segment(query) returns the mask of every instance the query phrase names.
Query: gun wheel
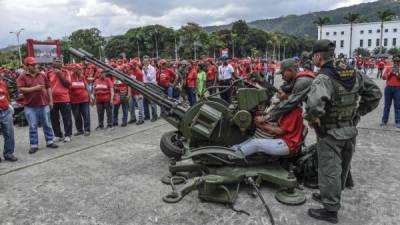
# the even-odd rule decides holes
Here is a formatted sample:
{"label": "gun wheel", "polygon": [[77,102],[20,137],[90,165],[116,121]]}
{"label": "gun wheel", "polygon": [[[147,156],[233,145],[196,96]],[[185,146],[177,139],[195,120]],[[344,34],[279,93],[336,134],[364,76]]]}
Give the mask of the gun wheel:
{"label": "gun wheel", "polygon": [[178,159],[182,156],[184,151],[184,147],[181,141],[179,140],[177,131],[171,131],[166,133],[161,137],[160,146],[161,151],[168,157],[171,158]]}

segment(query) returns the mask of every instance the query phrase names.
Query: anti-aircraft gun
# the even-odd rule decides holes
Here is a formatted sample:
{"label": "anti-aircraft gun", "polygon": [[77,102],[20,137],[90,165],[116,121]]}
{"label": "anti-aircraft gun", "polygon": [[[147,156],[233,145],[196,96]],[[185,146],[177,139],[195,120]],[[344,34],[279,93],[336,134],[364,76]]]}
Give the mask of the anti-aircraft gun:
{"label": "anti-aircraft gun", "polygon": [[252,157],[244,157],[239,151],[235,151],[228,147],[242,142],[251,137],[255,130],[253,123],[253,118],[260,107],[268,106],[270,99],[276,90],[272,87],[266,88],[236,78],[229,87],[225,87],[224,91],[235,91],[234,98],[230,104],[212,95],[203,98],[197,103],[191,107],[177,99],[169,98],[157,85],[148,85],[138,81],[122,72],[93,57],[93,55],[81,49],[69,48],[72,54],[85,60],[106,71],[106,73],[122,81],[162,108],[161,117],[175,127],[178,131],[167,132],[161,137],[160,147],[163,153],[171,159],[169,170],[171,174],[162,178],[163,182],[174,186],[180,183],[186,183],[179,191],[173,188],[173,192],[163,198],[164,202],[173,203],[178,202],[189,192],[198,189],[201,200],[233,204],[236,199],[240,183],[246,182],[259,193],[257,189],[262,181],[266,181],[284,188],[275,194],[277,200],[283,203],[293,205],[305,203],[305,195],[296,189],[298,185],[298,178],[305,173],[312,174],[315,169],[313,158],[314,150],[301,150],[297,155],[285,157],[268,157],[264,155],[256,155]]}

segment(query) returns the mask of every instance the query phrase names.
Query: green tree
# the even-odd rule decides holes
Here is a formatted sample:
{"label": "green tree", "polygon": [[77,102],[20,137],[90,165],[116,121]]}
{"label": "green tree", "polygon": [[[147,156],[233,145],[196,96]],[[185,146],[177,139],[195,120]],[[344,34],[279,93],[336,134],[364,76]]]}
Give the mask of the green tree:
{"label": "green tree", "polygon": [[394,48],[389,49],[388,52],[389,54],[394,55],[400,54],[400,48],[392,47]]}
{"label": "green tree", "polygon": [[378,16],[380,20],[381,24],[380,34],[380,53],[383,53],[383,45],[382,47],[383,35],[384,31],[383,30],[384,26],[384,22],[392,20],[394,15],[396,15],[389,9],[387,9],[383,11],[378,11]]}
{"label": "green tree", "polygon": [[368,57],[372,54],[371,53],[368,49],[364,48],[357,48],[355,49],[354,50],[354,55],[357,56]]}
{"label": "green tree", "polygon": [[99,58],[101,53],[101,46],[105,46],[105,39],[100,35],[101,31],[96,28],[91,28],[89,29],[80,29],[76,31],[73,32],[69,37],[70,43],[71,41],[71,46],[75,48],[81,48],[89,52],[95,56],[95,57]]}
{"label": "green tree", "polygon": [[322,30],[323,26],[329,24],[331,20],[330,19],[329,17],[322,17],[320,16],[315,20],[312,22],[320,27],[320,33],[319,37],[321,40],[322,36]]}
{"label": "green tree", "polygon": [[359,21],[361,17],[360,18],[360,14],[356,13],[353,13],[349,12],[344,18],[346,21],[350,23],[350,40],[349,53],[349,57],[352,57],[352,41],[353,29],[353,25],[354,23]]}

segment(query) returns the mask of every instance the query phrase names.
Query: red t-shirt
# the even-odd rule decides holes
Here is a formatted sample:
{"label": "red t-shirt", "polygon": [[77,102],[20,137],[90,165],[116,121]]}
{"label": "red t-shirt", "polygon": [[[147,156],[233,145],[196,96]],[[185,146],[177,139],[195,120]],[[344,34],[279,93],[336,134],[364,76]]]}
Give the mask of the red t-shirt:
{"label": "red t-shirt", "polygon": [[[33,87],[39,85],[44,85],[46,89],[50,88],[50,83],[46,75],[39,73],[38,72],[36,76],[32,76],[31,74],[27,73],[18,77],[17,82],[17,87],[20,88],[26,88]],[[30,107],[43,106],[47,106],[49,103],[49,99],[48,97],[47,90],[41,90],[23,94],[24,98],[24,105]]]}
{"label": "red t-shirt", "polygon": [[82,103],[89,102],[89,94],[86,88],[87,82],[84,77],[74,74],[72,74],[71,78],[70,95],[70,99],[72,104],[77,104]]}
{"label": "red t-shirt", "polygon": [[[69,87],[65,87],[55,73],[54,70],[50,70],[47,74],[50,84],[52,90],[53,102],[56,103],[61,103],[70,102],[69,89]],[[61,71],[63,77],[66,81],[71,82],[71,78],[70,74],[67,70],[63,69]]]}
{"label": "red t-shirt", "polygon": [[302,109],[299,107],[295,107],[292,111],[285,115],[280,118],[277,125],[287,133],[281,136],[276,138],[280,138],[285,141],[289,148],[289,152],[291,153],[295,153],[294,151],[298,145],[302,142],[302,138],[304,127],[302,113]]}
{"label": "red t-shirt", "polygon": [[211,65],[208,67],[207,74],[207,81],[214,81],[216,77],[217,71],[217,67],[215,65]]}
{"label": "red t-shirt", "polygon": [[263,65],[261,63],[257,63],[254,67],[253,71],[256,73],[262,73],[263,71]]}
{"label": "red t-shirt", "polygon": [[109,102],[110,102],[111,98],[111,90],[113,87],[114,89],[112,80],[108,78],[103,78],[105,79],[99,79],[95,80],[94,85],[94,90],[96,98],[96,102],[100,103]]}
{"label": "red t-shirt", "polygon": [[384,72],[382,79],[385,80],[387,80],[386,83],[387,86],[396,87],[400,87],[400,81],[397,77],[397,74],[393,73],[392,71],[393,65],[389,65]]}
{"label": "red t-shirt", "polygon": [[86,79],[89,83],[93,83],[96,77],[96,76],[95,72],[94,67],[87,67],[85,70],[84,74],[86,78]]}
{"label": "red t-shirt", "polygon": [[[134,78],[136,78],[137,81],[143,82],[144,76],[143,72],[139,69],[135,69],[137,70],[134,70],[130,76]],[[136,96],[140,94],[138,91],[132,88],[131,89],[131,94],[134,96]]]}
{"label": "red t-shirt", "polygon": [[385,65],[385,62],[383,61],[379,61],[378,64],[378,69],[384,69]]}
{"label": "red t-shirt", "polygon": [[171,69],[167,68],[166,68],[159,71],[159,85],[163,87],[169,87],[175,79],[175,74]]}
{"label": "red t-shirt", "polygon": [[196,87],[197,71],[194,67],[193,69],[191,69],[187,77],[186,82],[186,87],[190,88],[194,88]]}
{"label": "red t-shirt", "polygon": [[0,81],[0,109],[2,110],[6,110],[8,109],[10,104],[9,99],[8,87],[6,83],[4,81]]}

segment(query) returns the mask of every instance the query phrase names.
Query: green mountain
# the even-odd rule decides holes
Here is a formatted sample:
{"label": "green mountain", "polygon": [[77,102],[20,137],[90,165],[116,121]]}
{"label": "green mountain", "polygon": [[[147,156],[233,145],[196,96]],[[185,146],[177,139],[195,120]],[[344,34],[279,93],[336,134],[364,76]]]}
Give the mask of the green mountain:
{"label": "green mountain", "polygon": [[[271,32],[280,32],[312,38],[317,38],[317,26],[312,22],[319,16],[325,16],[330,17],[331,21],[330,24],[335,24],[346,23],[343,17],[350,12],[354,13],[358,13],[368,22],[379,21],[377,12],[381,10],[389,9],[397,15],[396,20],[400,18],[400,0],[381,0],[376,2],[364,3],[347,7],[339,8],[333,10],[310,13],[302,15],[292,15],[271,19],[256,20],[248,23],[249,26]],[[206,31],[211,32],[224,29],[230,29],[233,24],[226,24],[228,25],[214,26],[209,26],[204,28]]]}

